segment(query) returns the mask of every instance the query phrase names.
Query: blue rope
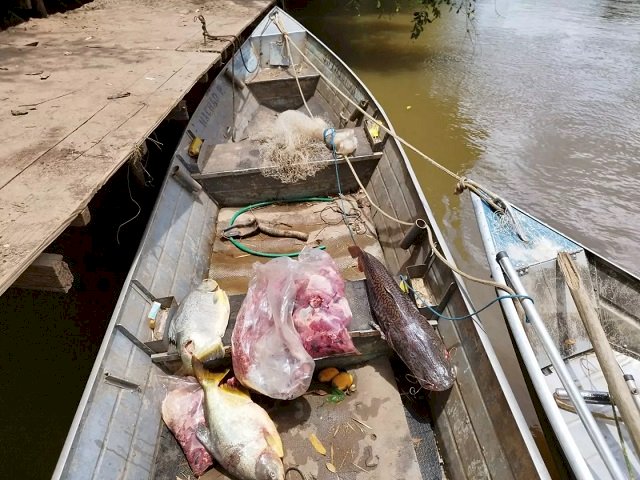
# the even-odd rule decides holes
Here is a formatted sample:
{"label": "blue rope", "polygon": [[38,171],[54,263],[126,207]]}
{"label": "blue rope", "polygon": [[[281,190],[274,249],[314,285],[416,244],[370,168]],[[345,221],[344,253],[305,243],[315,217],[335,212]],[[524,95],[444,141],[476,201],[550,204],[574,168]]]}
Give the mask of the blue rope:
{"label": "blue rope", "polygon": [[335,133],[336,133],[334,128],[330,127],[331,128],[326,128],[323,132],[323,137],[326,144],[327,142],[327,138],[330,134],[330,145],[332,150],[332,154],[334,161],[334,163],[336,174],[338,191],[341,198],[342,194],[341,184],[338,166],[338,160],[336,151],[335,140]]}
{"label": "blue rope", "polygon": [[256,70],[258,66],[258,61],[254,69],[252,70],[249,69],[245,60],[242,49],[242,45],[238,50],[239,50],[241,59],[244,67],[247,72],[250,73],[254,73]]}
{"label": "blue rope", "polygon": [[[400,275],[400,278],[410,291],[422,299],[427,309],[437,316],[446,320],[456,321],[470,318],[480,313],[499,301],[505,299],[530,299],[533,303],[533,299],[527,295],[511,294],[499,296],[495,298],[490,302],[478,310],[466,315],[458,317],[449,317],[431,307],[426,301],[422,294],[411,287],[406,276]],[[528,323],[528,320],[524,320]]]}
{"label": "blue rope", "polygon": [[323,138],[326,144],[327,142],[327,138],[330,134],[330,139],[329,143],[331,147],[333,156],[336,175],[338,192],[342,202],[341,210],[343,221],[349,231],[352,240],[355,246],[357,245],[352,231],[347,220],[344,207],[344,201],[342,192],[341,183],[338,165],[338,159],[336,151],[335,140],[335,128],[331,127],[327,128],[323,131]]}

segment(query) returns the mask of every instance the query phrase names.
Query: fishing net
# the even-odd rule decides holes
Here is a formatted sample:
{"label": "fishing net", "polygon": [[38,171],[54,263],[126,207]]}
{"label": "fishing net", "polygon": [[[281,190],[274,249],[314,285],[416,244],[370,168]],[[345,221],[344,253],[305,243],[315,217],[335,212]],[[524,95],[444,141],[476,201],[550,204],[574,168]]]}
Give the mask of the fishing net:
{"label": "fishing net", "polygon": [[[563,357],[570,357],[591,349],[591,344],[577,309],[556,260],[558,251],[571,252],[580,277],[593,304],[597,309],[602,325],[611,344],[615,349],[640,360],[640,330],[637,319],[640,308],[640,289],[624,275],[604,263],[590,260],[581,247],[551,231],[538,223],[518,214],[519,228],[528,241],[517,239],[513,225],[507,216],[495,214],[490,220],[492,230],[501,250],[505,250],[516,267],[523,270],[520,279],[529,295],[534,298],[536,307],[550,335]],[[540,340],[530,323],[525,323],[524,327],[534,351],[541,365],[546,366],[550,363]]]}
{"label": "fishing net", "polygon": [[301,112],[293,110],[287,110],[280,113],[273,124],[265,126],[255,139],[258,143],[260,155],[264,162],[263,175],[279,179],[282,183],[293,183],[313,176],[324,165],[316,160],[327,158],[328,150],[324,143],[323,134],[328,125],[324,119],[317,117],[310,117]]}

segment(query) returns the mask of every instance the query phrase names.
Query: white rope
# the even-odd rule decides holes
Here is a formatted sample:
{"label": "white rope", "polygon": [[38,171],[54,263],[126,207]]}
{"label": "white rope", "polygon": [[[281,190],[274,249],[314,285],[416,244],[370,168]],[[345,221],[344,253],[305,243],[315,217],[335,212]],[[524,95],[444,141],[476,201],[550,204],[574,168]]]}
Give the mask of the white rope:
{"label": "white rope", "polygon": [[325,75],[315,65],[294,42],[289,42],[288,37],[290,37],[276,14],[272,20],[284,37],[287,46],[292,45],[306,62],[310,65],[331,88],[346,100],[371,121],[402,144],[446,174],[457,180],[458,184],[456,188],[456,193],[461,193],[466,187],[478,194],[485,200],[495,209],[502,211],[503,209],[492,200],[499,199],[499,196],[485,187],[477,183],[455,173],[433,159],[405,140],[393,131],[371,115],[341,90]]}
{"label": "white rope", "polygon": [[383,215],[389,219],[400,224],[413,227],[414,223],[401,220],[385,212],[383,209],[373,202],[366,189],[363,185],[352,164],[347,155],[343,155],[351,171],[359,186],[364,193],[370,204],[375,208]]}
{"label": "white rope", "polygon": [[313,118],[314,116],[309,108],[307,103],[299,81],[295,66],[293,62],[293,58],[291,53],[290,44],[291,42],[288,35],[284,35],[285,44],[295,80],[300,94],[302,98],[305,107],[310,117]]}
{"label": "white rope", "polygon": [[[453,271],[457,273],[461,276],[471,281],[500,289],[505,291],[512,295],[515,295],[515,291],[507,285],[473,276],[459,269],[456,265],[449,262],[439,251],[436,247],[431,228],[427,222],[425,222],[426,230],[430,246],[435,255],[439,259],[448,267]],[[414,223],[403,221],[389,214],[376,204],[372,200],[362,183],[347,155],[344,157],[354,177],[371,205],[383,215],[389,219],[400,224],[413,227]]]}

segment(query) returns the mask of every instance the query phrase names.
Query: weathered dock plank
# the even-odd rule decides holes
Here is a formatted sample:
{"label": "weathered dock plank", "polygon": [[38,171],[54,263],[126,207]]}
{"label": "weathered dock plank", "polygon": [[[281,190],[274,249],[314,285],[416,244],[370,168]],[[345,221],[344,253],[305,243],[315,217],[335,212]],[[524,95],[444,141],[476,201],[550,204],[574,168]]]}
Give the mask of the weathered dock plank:
{"label": "weathered dock plank", "polygon": [[221,59],[220,53],[231,42],[213,41],[203,46],[200,22],[194,22],[194,15],[203,14],[212,35],[239,35],[274,3],[269,0],[207,0],[197,4],[175,0],[98,0],[77,10],[31,21],[0,33],[0,131],[4,132],[0,152],[0,294],[4,292],[45,248],[77,217],[95,194],[204,74]]}

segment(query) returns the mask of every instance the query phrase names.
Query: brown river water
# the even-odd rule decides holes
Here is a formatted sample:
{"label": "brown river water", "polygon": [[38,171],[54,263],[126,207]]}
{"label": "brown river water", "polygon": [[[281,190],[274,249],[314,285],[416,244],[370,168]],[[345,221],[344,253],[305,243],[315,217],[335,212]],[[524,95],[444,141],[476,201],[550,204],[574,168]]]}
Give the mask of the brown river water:
{"label": "brown river water", "polygon": [[[410,40],[410,10],[396,14],[367,13],[363,6],[377,2],[361,0],[361,15],[344,7],[328,8],[314,4],[294,14],[344,60],[359,75],[382,104],[400,135],[446,166],[481,183],[590,248],[635,273],[640,273],[636,243],[640,233],[640,197],[637,191],[640,155],[640,2],[572,0],[479,1],[474,22],[469,23],[464,15],[449,14],[427,27],[419,40]],[[463,263],[483,255],[466,241],[476,233],[469,201],[452,195],[454,182],[417,157],[412,159],[422,186],[443,230]]]}
{"label": "brown river water", "polygon": [[[640,233],[640,67],[640,1],[553,0],[478,0],[475,19],[470,23],[464,15],[447,14],[426,28],[418,40],[410,40],[411,2],[399,2],[406,9],[396,13],[375,11],[375,0],[361,0],[360,15],[343,6],[346,2],[316,2],[292,13],[346,62],[356,72],[383,105],[399,135],[453,171],[473,179],[581,243],[633,273],[640,274],[637,243]],[[453,196],[455,181],[410,154],[417,176],[458,264],[471,273],[488,277],[488,269],[468,195]],[[498,308],[481,317],[535,433],[539,430]],[[488,288],[468,285],[478,306],[493,298]],[[392,7],[396,2],[383,0],[382,4]]]}

